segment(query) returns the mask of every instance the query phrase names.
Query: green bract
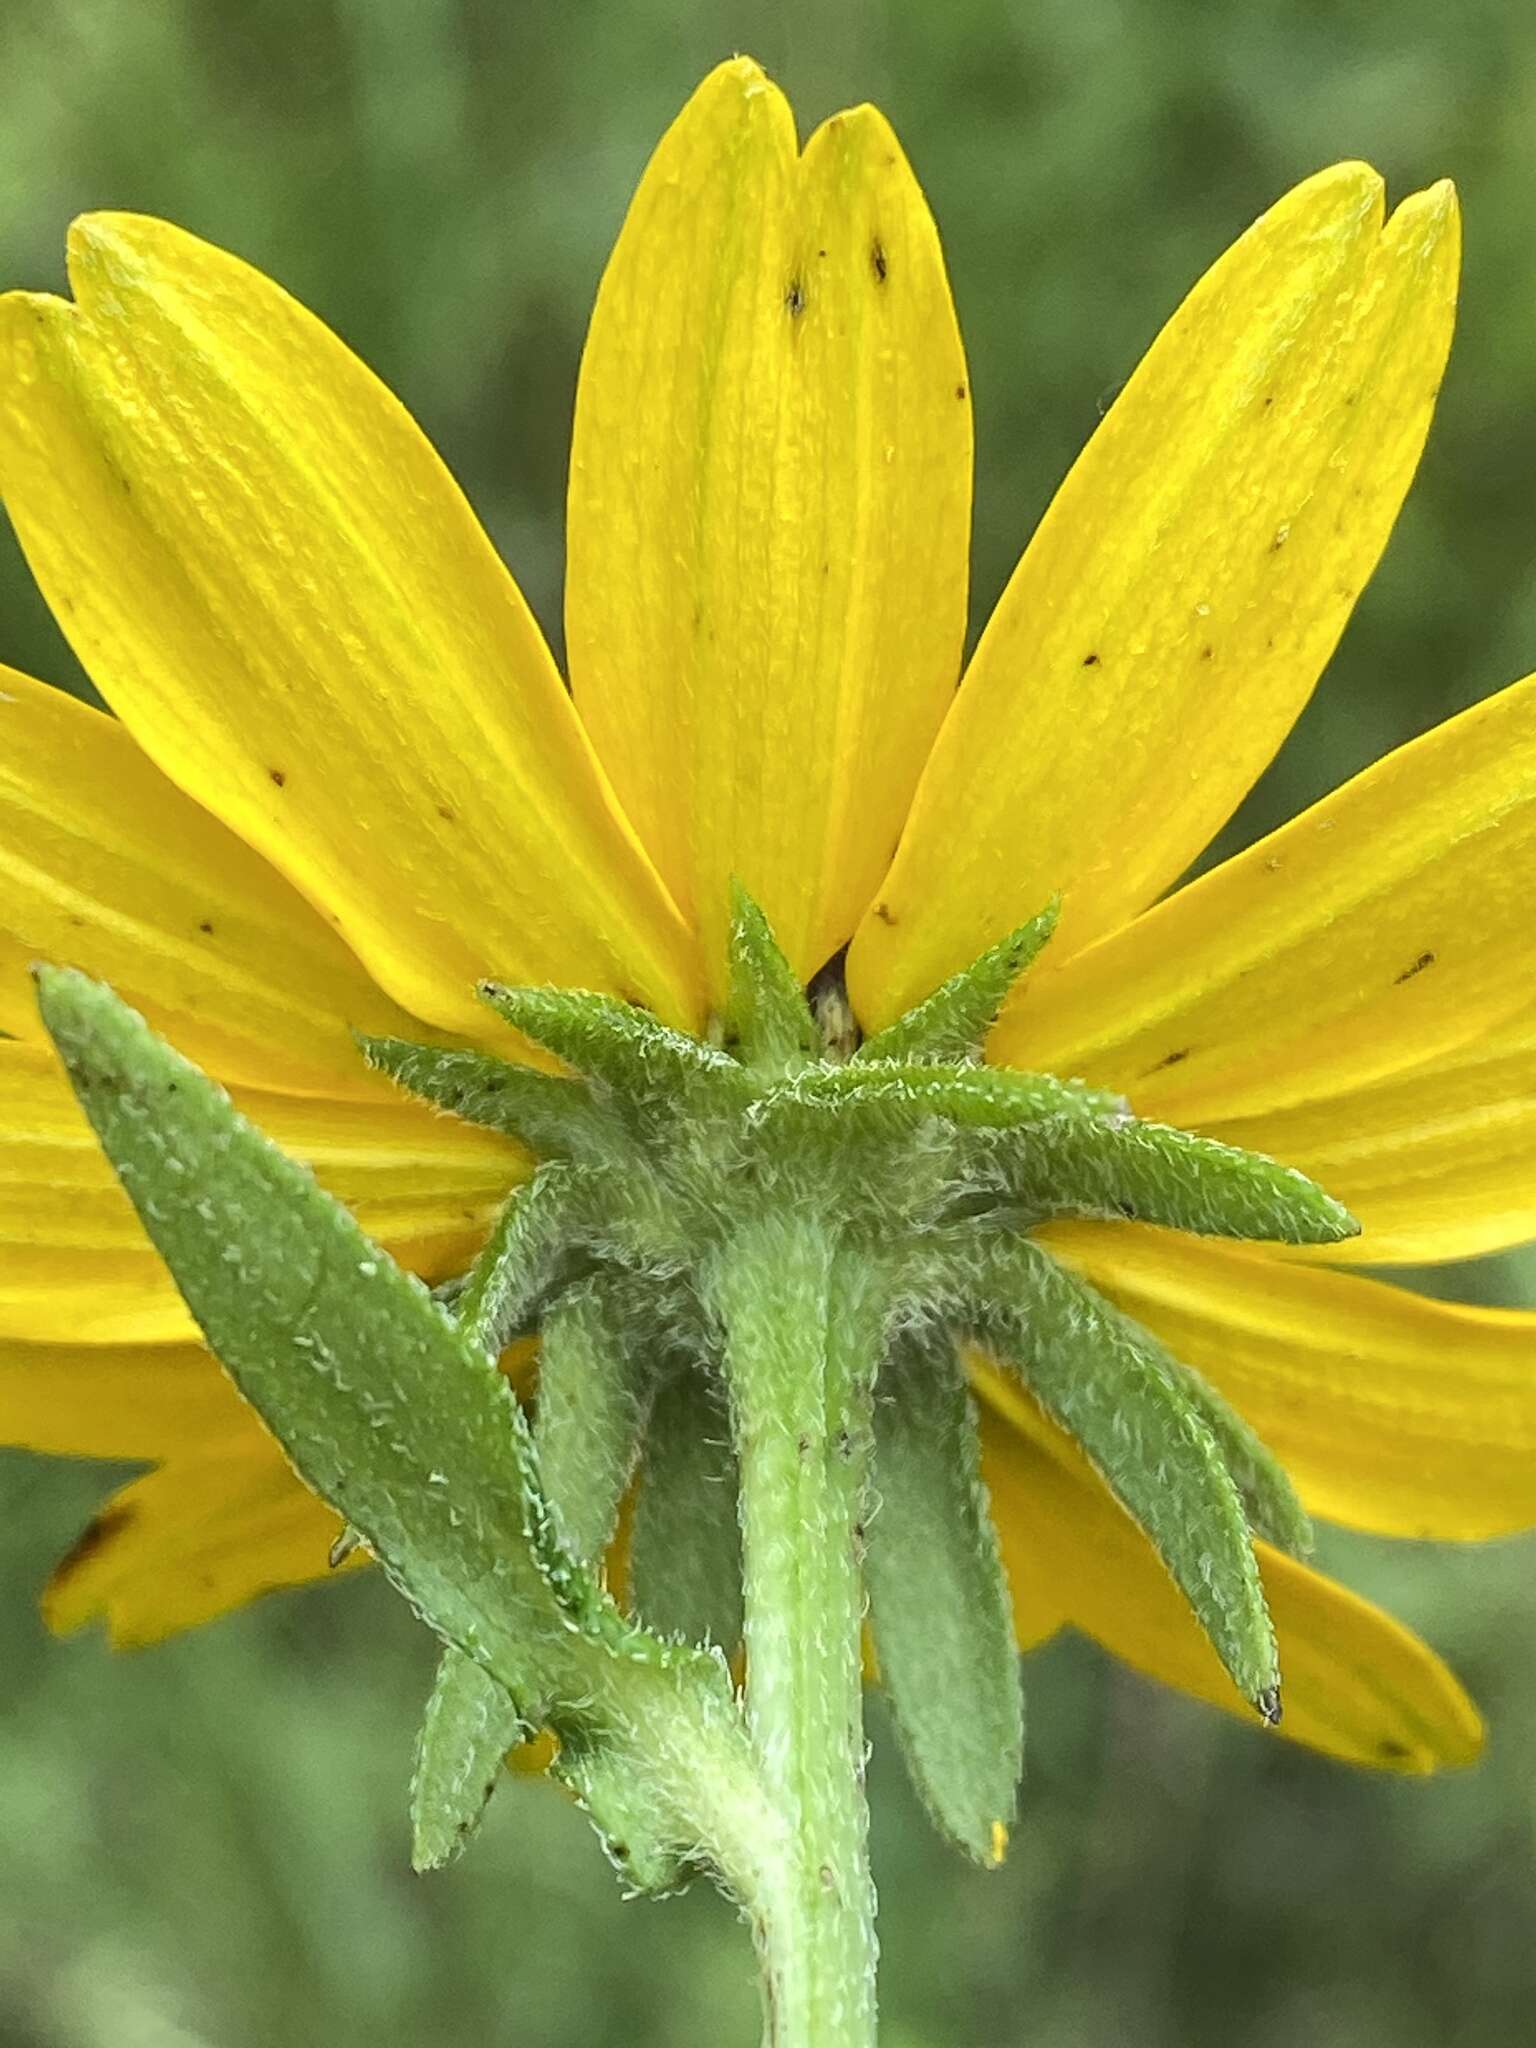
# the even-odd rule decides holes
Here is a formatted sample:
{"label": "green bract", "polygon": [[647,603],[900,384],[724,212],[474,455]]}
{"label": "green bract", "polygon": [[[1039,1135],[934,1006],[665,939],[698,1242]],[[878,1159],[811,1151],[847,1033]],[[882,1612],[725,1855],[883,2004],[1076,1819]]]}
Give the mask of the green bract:
{"label": "green bract", "polygon": [[[858,1644],[864,1607],[913,1777],[938,1824],[980,1861],[995,1861],[1012,1817],[1023,1725],[1011,1625],[958,1344],[986,1346],[1076,1440],[1155,1545],[1241,1691],[1272,1720],[1280,1677],[1251,1535],[1304,1549],[1307,1522],[1273,1459],[1219,1397],[1029,1235],[1050,1216],[1128,1216],[1185,1230],[1316,1244],[1350,1235],[1352,1219],[1308,1180],[1263,1158],[1138,1119],[1118,1096],[979,1062],[998,1009],[1053,928],[1052,905],[868,1044],[856,1046],[835,979],[800,989],[757,906],[739,889],[732,904],[730,993],[711,1041],[693,1039],[608,996],[485,984],[481,993],[507,1021],[574,1071],[554,1076],[478,1053],[364,1039],[366,1058],[438,1108],[518,1137],[536,1162],[463,1282],[437,1302],[110,993],[73,972],[41,972],[42,1009],[88,1116],[215,1351],[307,1478],[345,1516],[446,1645],[419,1752],[413,1803],[417,1863],[444,1862],[473,1829],[505,1748],[529,1729],[554,1728],[563,1772],[637,1885],[664,1889],[706,1860],[752,1911],[798,1914],[834,1956],[859,1914],[822,1898],[801,1827],[787,1878],[761,1875],[775,1809],[825,1814],[825,1868],[859,1869],[863,1839],[831,1779],[859,1775]],[[537,1334],[542,1358],[530,1420],[494,1362],[512,1337]],[[605,1585],[603,1559],[634,1487],[627,1602]],[[745,1637],[750,1672],[744,1710],[725,1663]]]}

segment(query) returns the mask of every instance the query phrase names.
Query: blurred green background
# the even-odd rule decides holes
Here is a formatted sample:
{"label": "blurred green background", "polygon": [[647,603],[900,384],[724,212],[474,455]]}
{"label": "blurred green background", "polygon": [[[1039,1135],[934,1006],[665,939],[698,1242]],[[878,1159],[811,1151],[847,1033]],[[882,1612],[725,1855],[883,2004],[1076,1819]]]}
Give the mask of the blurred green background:
{"label": "blurred green background", "polygon": [[[331,320],[406,398],[456,468],[550,631],[558,631],[563,461],[581,334],[602,260],[646,151],[704,68],[738,47],[758,54],[789,88],[806,123],[851,99],[876,98],[896,121],[938,213],[970,351],[979,440],[975,607],[984,612],[1068,461],[1178,295],[1246,222],[1294,179],[1340,155],[1370,157],[1400,194],[1446,172],[1461,184],[1469,232],[1460,342],[1418,490],[1318,699],[1236,828],[1247,835],[1536,660],[1536,16],[1503,0],[1398,0],[1370,9],[1311,0],[871,0],[754,6],[659,0],[0,0],[0,282],[57,287],[68,217],[102,204],[160,211],[256,260]],[[0,1474],[0,2043],[92,2048],[749,2042],[756,2030],[746,1942],[715,1899],[623,1905],[582,1820],[546,1785],[506,1787],[468,1859],[432,1881],[408,1875],[404,1785],[432,1648],[395,1599],[367,1579],[280,1598],[159,1651],[114,1660],[97,1641],[49,1642],[35,1619],[35,1591],[113,1474],[5,1454]],[[1324,1562],[1419,1626],[1456,1663],[1491,1719],[1490,1755],[1476,1774],[1421,1786],[1354,1775],[1154,1690],[1069,1641],[1033,1660],[1027,1819],[1003,1873],[970,1873],[928,1837],[875,1715],[874,1787],[890,2048],[1030,2047],[1495,2048],[1531,2041],[1536,1984],[1536,1544],[1458,1551],[1328,1538]],[[0,655],[67,686],[78,677],[7,539],[0,543]],[[1536,1303],[1536,1261],[1519,1256],[1421,1280],[1471,1297]]]}

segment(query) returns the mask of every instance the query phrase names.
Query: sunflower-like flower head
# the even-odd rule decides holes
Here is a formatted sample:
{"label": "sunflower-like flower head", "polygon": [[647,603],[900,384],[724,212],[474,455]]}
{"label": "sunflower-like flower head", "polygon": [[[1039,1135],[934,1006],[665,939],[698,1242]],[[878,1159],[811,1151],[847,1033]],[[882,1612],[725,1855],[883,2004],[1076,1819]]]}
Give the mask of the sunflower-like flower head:
{"label": "sunflower-like flower head", "polygon": [[[1382,762],[1237,858],[1173,889],[1269,761],[1309,696],[1382,549],[1421,452],[1449,341],[1459,251],[1454,196],[1442,185],[1385,214],[1375,173],[1348,163],[1307,180],[1242,236],[1171,318],[1062,486],[965,665],[971,394],[935,228],[889,126],[868,107],[833,117],[800,150],[784,99],[744,60],[706,79],[648,166],[602,284],[582,366],[570,473],[566,680],[472,512],[408,415],[321,323],[244,264],[152,219],[92,216],[71,236],[72,301],[18,292],[0,302],[0,489],[40,586],[116,720],[13,672],[0,673],[0,1235],[0,1431],[38,1449],[150,1460],[97,1520],[45,1596],[60,1629],[105,1615],[116,1641],[141,1644],[324,1569],[340,1527],[232,1389],[96,1145],[32,1000],[27,963],[57,961],[108,982],[490,1344],[542,1336],[541,1413],[575,1415],[599,1452],[625,1411],[643,1460],[627,1565],[657,1626],[730,1638],[730,1520],[703,1451],[723,1433],[706,1367],[748,1313],[718,1247],[755,1231],[758,1262],[804,1257],[803,1217],[829,1221],[879,1283],[884,1393],[870,1413],[890,1507],[906,1485],[968,1535],[950,1562],[981,1587],[994,1528],[1019,1645],[1076,1626],[1140,1668],[1251,1718],[1285,1674],[1285,1733],[1344,1758],[1423,1771],[1476,1753],[1477,1715],[1426,1647],[1303,1562],[1305,1510],[1384,1535],[1484,1538],[1536,1520],[1536,1352],[1527,1315],[1434,1302],[1347,1271],[1495,1251],[1536,1231],[1527,869],[1536,832],[1536,681],[1518,683]],[[919,1526],[892,1510],[867,1565],[876,1636],[926,1559]],[[678,1370],[602,1403],[636,1331]],[[98,1128],[111,1123],[59,1000],[50,1019]],[[913,1747],[924,1739],[899,1649],[880,1659]],[[557,1525],[555,1550],[588,1556],[609,1530]]]}

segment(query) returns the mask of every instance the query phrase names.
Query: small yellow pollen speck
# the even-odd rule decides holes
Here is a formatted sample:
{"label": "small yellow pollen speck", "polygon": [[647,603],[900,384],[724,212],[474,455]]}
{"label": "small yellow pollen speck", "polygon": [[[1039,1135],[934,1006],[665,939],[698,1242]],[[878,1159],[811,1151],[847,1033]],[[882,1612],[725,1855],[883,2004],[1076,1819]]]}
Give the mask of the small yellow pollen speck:
{"label": "small yellow pollen speck", "polygon": [[546,1773],[559,1753],[559,1742],[550,1730],[544,1729],[509,1752],[506,1760],[508,1768],[522,1776],[536,1776]]}
{"label": "small yellow pollen speck", "polygon": [[1005,1858],[1009,1839],[1007,1826],[999,1820],[993,1820],[991,1831],[990,1862],[994,1867],[1000,1865]]}

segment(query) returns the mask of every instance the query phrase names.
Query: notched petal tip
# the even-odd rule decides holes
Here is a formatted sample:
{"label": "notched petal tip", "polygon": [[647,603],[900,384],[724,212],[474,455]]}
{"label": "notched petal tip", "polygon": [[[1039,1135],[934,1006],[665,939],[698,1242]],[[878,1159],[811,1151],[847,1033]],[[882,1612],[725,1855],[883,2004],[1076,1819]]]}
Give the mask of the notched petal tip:
{"label": "notched petal tip", "polygon": [[70,221],[65,240],[66,273],[77,304],[86,302],[92,288],[114,267],[121,268],[142,263],[156,242],[202,246],[194,235],[154,216],[119,210],[103,210],[81,214]]}
{"label": "notched petal tip", "polygon": [[744,115],[754,102],[762,102],[762,108],[752,110],[789,113],[788,102],[781,89],[754,58],[739,54],[724,61],[708,72],[686,102],[672,125],[673,130],[734,103]]}
{"label": "notched petal tip", "polygon": [[1373,215],[1381,222],[1386,214],[1386,189],[1384,179],[1374,166],[1361,159],[1345,159],[1310,175],[1289,190],[1270,210],[1270,215],[1277,215],[1293,206],[1308,206],[1320,200],[1331,201],[1345,221],[1353,228]]}
{"label": "notched petal tip", "polygon": [[1406,216],[1422,219],[1426,224],[1441,227],[1450,222],[1460,222],[1459,194],[1454,179],[1443,177],[1430,186],[1412,194],[1401,203],[1394,213],[1394,221]]}

